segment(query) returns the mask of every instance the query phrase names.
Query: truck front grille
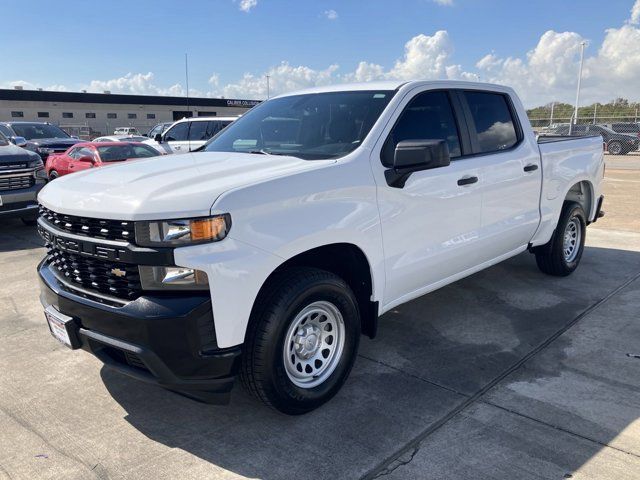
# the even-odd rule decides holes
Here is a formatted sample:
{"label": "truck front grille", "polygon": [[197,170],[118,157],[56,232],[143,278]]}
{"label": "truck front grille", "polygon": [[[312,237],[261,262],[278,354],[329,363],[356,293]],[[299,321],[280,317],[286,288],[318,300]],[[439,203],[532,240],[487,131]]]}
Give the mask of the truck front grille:
{"label": "truck front grille", "polygon": [[87,257],[79,254],[70,253],[62,250],[47,242],[47,261],[58,273],[62,278],[81,287],[127,300],[133,300],[141,295],[141,287],[139,273],[137,265],[128,264]]}
{"label": "truck front grille", "polygon": [[14,190],[28,188],[35,184],[35,179],[32,173],[25,173],[27,174],[11,175],[0,175],[0,191]]}
{"label": "truck front grille", "polygon": [[126,241],[133,241],[135,236],[134,231],[134,223],[129,221],[99,219],[67,215],[54,212],[40,205],[40,217],[49,224],[61,230],[71,233],[99,239]]}

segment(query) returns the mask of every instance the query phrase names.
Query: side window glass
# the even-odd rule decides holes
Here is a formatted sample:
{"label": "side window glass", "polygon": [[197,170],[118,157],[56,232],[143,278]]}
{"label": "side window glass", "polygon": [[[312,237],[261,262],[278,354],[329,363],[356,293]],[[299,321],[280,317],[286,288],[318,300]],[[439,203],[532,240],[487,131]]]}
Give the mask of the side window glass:
{"label": "side window glass", "polygon": [[464,95],[467,101],[476,130],[471,129],[471,136],[476,136],[479,153],[484,153],[498,151],[510,148],[518,142],[517,134],[507,100],[503,94],[495,93],[466,91]]}
{"label": "side window glass", "polygon": [[205,140],[209,137],[206,136],[208,122],[202,121],[195,121],[191,123],[189,134],[189,140],[194,141],[198,141]]}
{"label": "side window glass", "polygon": [[77,150],[76,157],[74,158],[89,157],[95,158],[94,152],[91,148],[85,147],[84,147]]}
{"label": "side window glass", "polygon": [[461,153],[459,135],[455,119],[449,98],[448,93],[443,91],[433,91],[419,94],[410,101],[400,116],[398,121],[383,146],[382,158],[384,166],[391,166],[396,146],[400,141],[409,140],[446,140],[452,158],[459,157]]}
{"label": "side window glass", "polygon": [[0,132],[6,136],[8,138],[12,137],[14,135],[9,128],[3,125],[0,125]]}
{"label": "side window glass", "polygon": [[74,148],[69,152],[68,156],[73,159],[77,159],[78,158],[77,155],[79,149],[78,148]]}
{"label": "side window glass", "polygon": [[166,133],[165,137],[165,141],[186,141],[188,137],[187,138],[189,127],[189,122],[184,122],[177,124]]}

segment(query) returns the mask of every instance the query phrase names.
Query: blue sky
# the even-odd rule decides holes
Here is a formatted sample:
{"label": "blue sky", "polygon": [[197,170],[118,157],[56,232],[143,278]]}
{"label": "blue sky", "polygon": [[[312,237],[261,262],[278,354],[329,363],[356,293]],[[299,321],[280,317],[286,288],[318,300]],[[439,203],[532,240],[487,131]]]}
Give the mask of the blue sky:
{"label": "blue sky", "polygon": [[[637,31],[630,13],[634,0],[599,1],[501,0],[316,0],[235,0],[131,1],[114,0],[107,2],[24,0],[3,5],[3,27],[0,31],[0,42],[6,55],[0,74],[0,87],[15,84],[72,90],[109,88],[116,91],[143,93],[180,93],[184,87],[184,52],[189,53],[190,85],[195,94],[264,96],[258,85],[266,72],[274,74],[273,87],[277,91],[309,84],[363,78],[351,75],[361,61],[383,68],[374,70],[377,78],[412,74],[426,78],[479,76],[481,80],[518,80],[505,74],[515,65],[503,65],[509,57],[527,63],[527,53],[536,47],[546,31],[575,33],[572,38],[548,38],[552,56],[565,55],[562,49],[572,50],[565,62],[547,58],[547,64],[562,63],[565,71],[555,73],[570,79],[569,71],[577,61],[576,41],[588,39],[587,57],[593,57],[595,70],[599,50],[606,39],[605,29],[632,28]],[[422,34],[412,54],[426,55],[421,65],[393,72],[394,65],[407,54],[404,44]],[[552,86],[534,97],[565,96],[564,88]],[[490,53],[501,65],[487,61],[491,68],[478,69],[477,62]],[[446,58],[441,68],[429,69],[441,51]],[[446,33],[431,45],[429,40],[439,31]],[[252,81],[242,81],[246,72],[254,76]],[[271,71],[285,61],[288,68]],[[445,68],[452,65],[458,66],[455,74]],[[633,32],[624,42],[636,40]],[[243,1],[251,7],[242,11]]]}

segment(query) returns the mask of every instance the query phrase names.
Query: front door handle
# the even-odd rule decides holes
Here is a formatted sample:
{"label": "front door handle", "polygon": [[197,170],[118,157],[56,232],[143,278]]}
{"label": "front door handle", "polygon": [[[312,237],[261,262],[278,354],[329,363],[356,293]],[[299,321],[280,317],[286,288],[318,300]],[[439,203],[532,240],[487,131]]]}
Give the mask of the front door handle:
{"label": "front door handle", "polygon": [[478,177],[476,176],[471,176],[467,177],[464,177],[458,180],[457,183],[460,186],[468,185],[473,184],[478,182]]}
{"label": "front door handle", "polygon": [[524,171],[526,172],[530,172],[534,171],[538,169],[538,165],[536,164],[529,164],[524,167]]}

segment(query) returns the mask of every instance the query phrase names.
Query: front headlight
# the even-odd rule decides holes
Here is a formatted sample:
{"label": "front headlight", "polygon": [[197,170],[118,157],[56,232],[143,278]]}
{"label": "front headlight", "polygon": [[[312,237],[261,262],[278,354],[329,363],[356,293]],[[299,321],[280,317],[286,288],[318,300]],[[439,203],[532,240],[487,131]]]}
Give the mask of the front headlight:
{"label": "front headlight", "polygon": [[183,267],[171,266],[139,266],[139,270],[141,285],[144,290],[207,290],[209,287],[208,278],[205,272],[200,271]]}
{"label": "front headlight", "polygon": [[231,218],[228,213],[211,217],[202,217],[190,219],[184,219],[161,221],[154,221],[136,222],[136,244],[143,246],[172,246],[177,247],[219,241],[226,237],[231,227]]}

